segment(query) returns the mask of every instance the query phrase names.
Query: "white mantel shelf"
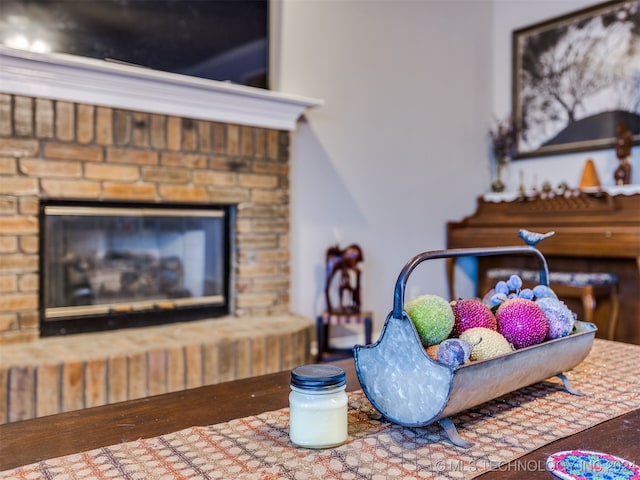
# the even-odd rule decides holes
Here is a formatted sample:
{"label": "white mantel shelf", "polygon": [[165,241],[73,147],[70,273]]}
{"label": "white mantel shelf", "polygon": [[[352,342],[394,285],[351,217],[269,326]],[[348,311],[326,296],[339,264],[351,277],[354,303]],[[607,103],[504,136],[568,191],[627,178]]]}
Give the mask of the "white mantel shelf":
{"label": "white mantel shelf", "polygon": [[322,100],[302,97],[251,87],[169,73],[123,64],[63,54],[39,54],[0,46],[0,92],[12,94],[53,99],[123,109],[282,130],[295,131],[299,117],[308,109],[322,105]]}

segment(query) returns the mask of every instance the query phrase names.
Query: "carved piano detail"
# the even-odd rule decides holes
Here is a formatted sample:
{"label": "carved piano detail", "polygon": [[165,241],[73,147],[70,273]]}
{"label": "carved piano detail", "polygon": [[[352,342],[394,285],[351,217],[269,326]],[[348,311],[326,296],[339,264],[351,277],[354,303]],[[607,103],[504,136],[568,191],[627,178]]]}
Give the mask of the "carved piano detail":
{"label": "carved piano detail", "polygon": [[[616,274],[619,280],[620,310],[616,340],[640,344],[640,193],[613,195],[600,191],[590,193],[567,191],[560,194],[523,196],[511,201],[488,201],[479,197],[475,213],[458,222],[447,222],[447,248],[506,246],[522,244],[516,233],[522,228],[538,232],[555,231],[555,235],[542,242],[538,246],[547,259],[551,271],[609,272]],[[529,258],[478,258],[478,277],[482,278],[488,268],[501,267],[532,268]],[[448,263],[448,270],[451,292],[453,287],[454,261]],[[596,324],[599,318],[607,314],[607,307],[596,311]]]}

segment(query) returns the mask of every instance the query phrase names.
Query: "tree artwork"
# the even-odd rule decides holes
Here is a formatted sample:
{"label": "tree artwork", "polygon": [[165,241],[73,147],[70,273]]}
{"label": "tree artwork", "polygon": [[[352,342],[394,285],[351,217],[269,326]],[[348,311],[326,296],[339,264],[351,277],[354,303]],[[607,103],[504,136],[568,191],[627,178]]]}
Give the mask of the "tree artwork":
{"label": "tree artwork", "polygon": [[636,141],[640,138],[640,17],[640,0],[611,2],[514,32],[514,105],[518,134],[518,156],[530,156],[613,146],[617,127],[621,122],[631,131]]}

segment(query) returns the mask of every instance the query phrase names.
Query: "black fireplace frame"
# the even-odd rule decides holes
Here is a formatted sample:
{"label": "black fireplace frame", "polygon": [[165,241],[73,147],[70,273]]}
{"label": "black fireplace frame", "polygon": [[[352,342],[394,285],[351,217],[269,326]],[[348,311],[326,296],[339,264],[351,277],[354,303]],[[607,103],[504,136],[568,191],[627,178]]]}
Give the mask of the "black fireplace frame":
{"label": "black fireplace frame", "polygon": [[[236,211],[234,206],[229,204],[160,203],[143,202],[89,201],[82,199],[49,199],[41,198],[39,204],[39,296],[38,294],[40,336],[45,337],[142,327],[200,320],[225,316],[230,313],[231,297],[231,282],[232,246],[235,236],[234,228]],[[56,319],[46,319],[45,311],[46,307],[44,283],[46,279],[44,274],[45,262],[44,254],[46,245],[45,208],[51,206],[74,207],[89,207],[136,208],[182,210],[186,209],[207,211],[216,210],[224,210],[224,263],[223,267],[225,282],[223,287],[224,299],[222,303],[214,305],[187,305],[168,310],[158,308],[140,311],[111,312],[104,314]]]}

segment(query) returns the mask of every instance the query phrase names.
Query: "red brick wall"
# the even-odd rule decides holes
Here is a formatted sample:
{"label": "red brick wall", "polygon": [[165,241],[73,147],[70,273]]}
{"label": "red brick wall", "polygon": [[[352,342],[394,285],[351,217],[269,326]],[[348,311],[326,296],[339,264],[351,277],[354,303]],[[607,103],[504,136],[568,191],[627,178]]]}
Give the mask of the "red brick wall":
{"label": "red brick wall", "polygon": [[101,200],[237,204],[235,284],[232,309],[237,316],[289,312],[289,241],[288,132],[137,112],[37,98],[0,94],[0,343],[24,342],[38,338],[38,202],[41,197]]}

